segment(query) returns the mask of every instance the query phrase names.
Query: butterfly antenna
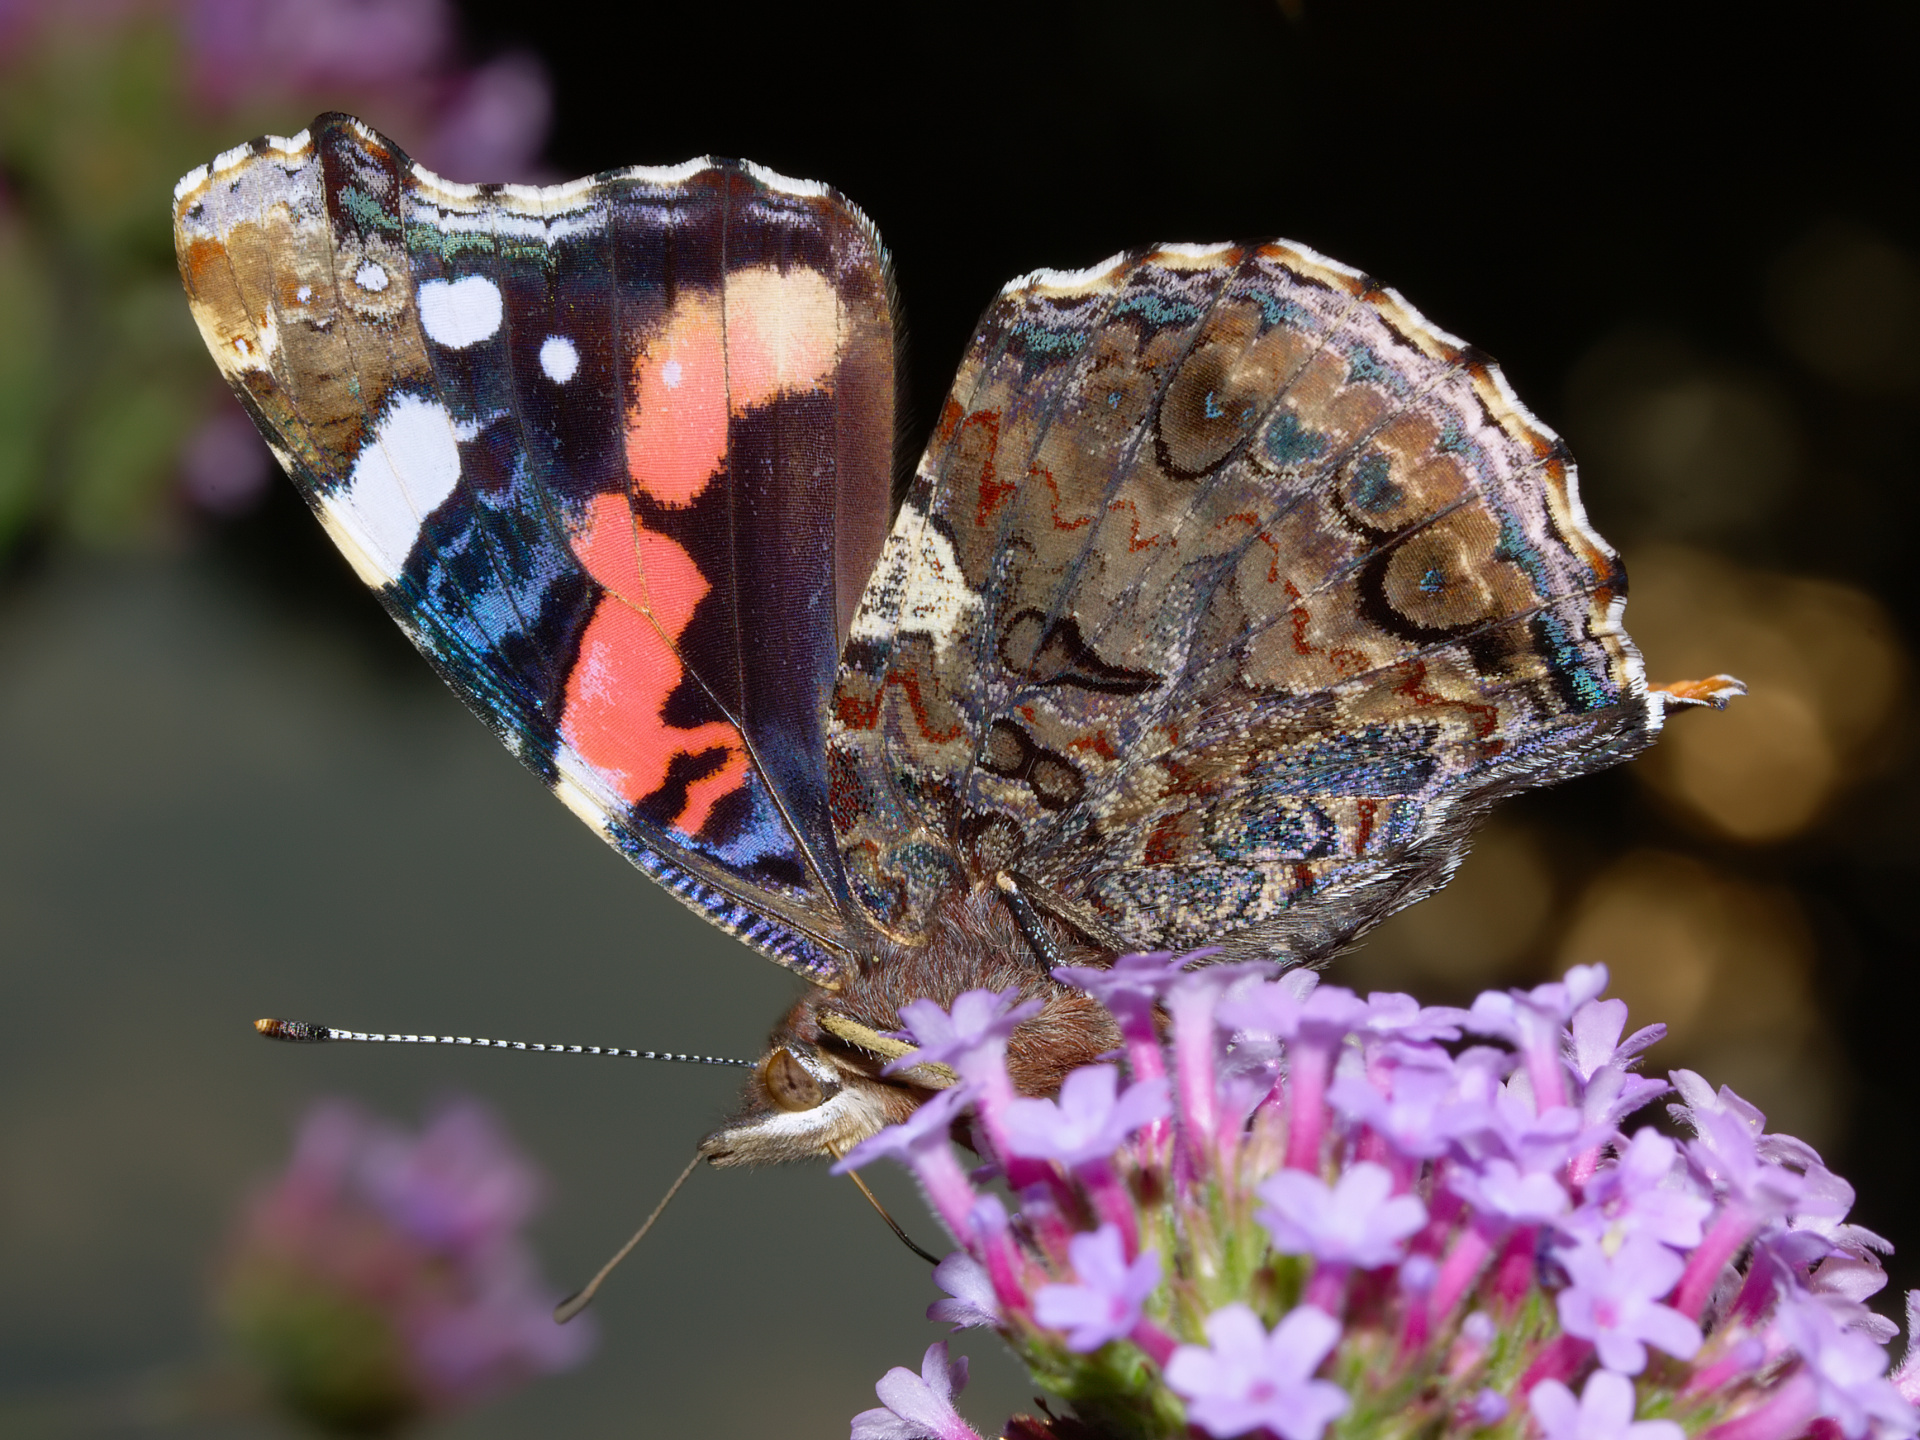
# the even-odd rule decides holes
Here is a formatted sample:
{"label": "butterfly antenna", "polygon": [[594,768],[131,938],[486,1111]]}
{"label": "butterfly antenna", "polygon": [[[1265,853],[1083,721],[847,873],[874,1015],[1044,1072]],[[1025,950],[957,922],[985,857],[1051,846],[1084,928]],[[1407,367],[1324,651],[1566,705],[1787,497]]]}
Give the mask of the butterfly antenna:
{"label": "butterfly antenna", "polygon": [[[931,1265],[939,1265],[939,1259],[912,1240],[857,1173],[850,1171],[848,1176],[896,1237],[911,1251]],[[842,1152],[838,1147],[828,1146],[835,1159],[841,1158]]]}
{"label": "butterfly antenna", "polygon": [[449,1045],[537,1052],[594,1055],[696,1064],[755,1068],[755,1061],[618,1047],[540,1043],[468,1037],[358,1032],[292,1020],[262,1018],[253,1022],[257,1033],[271,1039],[293,1043],[348,1042]]}
{"label": "butterfly antenna", "polygon": [[693,1172],[703,1156],[697,1151],[633,1236],[610,1258],[584,1287],[559,1303],[552,1312],[555,1323],[564,1325],[588,1306],[602,1284],[611,1273],[643,1239]]}

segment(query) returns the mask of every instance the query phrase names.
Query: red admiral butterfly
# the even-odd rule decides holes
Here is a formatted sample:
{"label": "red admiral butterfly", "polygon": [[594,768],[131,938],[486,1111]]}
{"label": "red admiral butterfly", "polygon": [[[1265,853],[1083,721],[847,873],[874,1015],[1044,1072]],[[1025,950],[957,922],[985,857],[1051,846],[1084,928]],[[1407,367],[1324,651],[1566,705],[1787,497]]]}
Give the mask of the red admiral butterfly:
{"label": "red admiral butterfly", "polygon": [[726,1165],[836,1153],[913,1110],[939,1076],[881,1077],[904,1001],[1012,985],[1046,1003],[1010,1046],[1016,1084],[1035,1094],[1119,1041],[1103,1011],[1046,971],[1137,950],[1197,948],[1313,964],[1449,878],[1476,817],[1499,795],[1612,766],[1648,746],[1674,706],[1725,702],[1730,680],[1651,690],[1620,620],[1626,581],[1615,553],[1586,525],[1566,448],[1514,398],[1497,368],[1367,277],[1289,243],[1154,246],[1078,272],[1039,271],[1010,283],[983,315],[904,503],[890,522],[896,348],[886,255],[869,220],[830,189],[734,161],[629,169],[546,189],[447,183],[357,120],[330,114],[293,139],[261,138],[186,176],[176,191],[175,241],[196,321],[234,390],[356,571],[456,692],[570,808],[679,899],[814,985],[780,1024],[738,1116],[703,1143],[706,1158]]}

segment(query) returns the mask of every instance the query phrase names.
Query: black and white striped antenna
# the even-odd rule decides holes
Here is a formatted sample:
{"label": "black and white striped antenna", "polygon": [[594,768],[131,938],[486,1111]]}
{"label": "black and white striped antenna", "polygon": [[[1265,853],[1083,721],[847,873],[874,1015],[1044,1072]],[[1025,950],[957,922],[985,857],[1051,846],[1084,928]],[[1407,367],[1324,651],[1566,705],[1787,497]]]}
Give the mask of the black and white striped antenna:
{"label": "black and white striped antenna", "polygon": [[590,1055],[708,1065],[754,1068],[756,1061],[617,1047],[570,1044],[551,1044],[472,1037],[358,1032],[319,1024],[264,1017],[253,1022],[256,1031],[267,1038],[292,1043],[346,1042],[464,1046],[533,1052]]}

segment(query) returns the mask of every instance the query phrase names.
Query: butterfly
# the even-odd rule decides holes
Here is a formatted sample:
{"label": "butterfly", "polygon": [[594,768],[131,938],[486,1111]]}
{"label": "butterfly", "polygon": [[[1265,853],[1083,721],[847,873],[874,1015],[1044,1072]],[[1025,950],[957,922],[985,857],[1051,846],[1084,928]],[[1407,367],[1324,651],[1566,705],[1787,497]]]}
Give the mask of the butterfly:
{"label": "butterfly", "polygon": [[353,568],[442,677],[561,801],[676,898],[812,984],[775,1029],[739,1112],[701,1147],[716,1165],[833,1155],[913,1111],[942,1077],[881,1072],[911,1048],[897,1036],[903,1003],[1007,987],[1045,1003],[1010,1042],[1013,1081],[1036,1095],[1119,1043],[1107,1014],[1048,971],[1153,949],[1317,964],[1450,877],[1475,821],[1498,796],[1612,766],[1651,744],[1669,711],[1737,693],[1727,678],[1651,688],[1621,619],[1627,585],[1618,557],[1585,521],[1571,458],[1485,356],[1431,325],[1393,290],[1295,243],[1166,244],[1011,281],[984,312],[897,515],[892,504],[897,359],[889,260],[872,223],[834,190],[739,161],[619,170],[548,188],[446,182],[355,118],[327,114],[295,137],[256,139],[187,174],[175,191],[175,244],[195,320],[233,390]]}

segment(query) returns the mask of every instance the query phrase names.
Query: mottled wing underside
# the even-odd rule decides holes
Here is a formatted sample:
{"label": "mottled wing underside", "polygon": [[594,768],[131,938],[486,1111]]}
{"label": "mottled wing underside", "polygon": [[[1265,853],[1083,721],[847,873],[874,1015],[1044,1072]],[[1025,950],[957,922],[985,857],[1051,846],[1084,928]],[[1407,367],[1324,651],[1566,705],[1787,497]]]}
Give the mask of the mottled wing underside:
{"label": "mottled wing underside", "polygon": [[715,922],[810,978],[830,983],[843,965],[846,888],[832,837],[823,761],[825,705],[844,632],[886,529],[893,425],[893,341],[882,249],[867,220],[830,190],[727,161],[623,171],[548,189],[450,184],[415,166],[390,142],[347,116],[326,116],[293,140],[258,140],[187,176],[176,192],[176,245],[197,322],[228,379],[352,565],[455,690],[564,801],[647,872]]}
{"label": "mottled wing underside", "polygon": [[1224,946],[1311,961],[1444,880],[1463,852],[1469,820],[1499,794],[1613,765],[1649,743],[1664,713],[1619,622],[1625,581],[1614,554],[1585,523],[1565,448],[1514,399],[1497,369],[1368,279],[1295,245],[1164,247],[1075,274],[1042,272],[1011,284],[982,319],[842,654],[829,742],[834,822],[855,898],[881,928],[905,940],[925,931],[943,894],[1002,875],[1092,913],[1131,947]]}

